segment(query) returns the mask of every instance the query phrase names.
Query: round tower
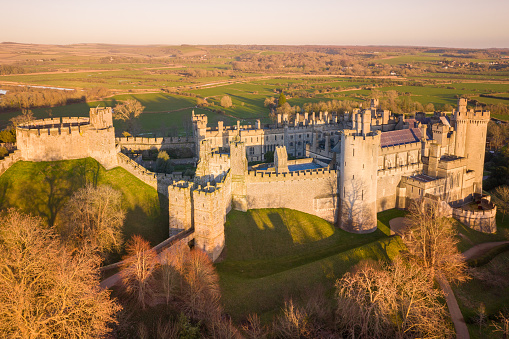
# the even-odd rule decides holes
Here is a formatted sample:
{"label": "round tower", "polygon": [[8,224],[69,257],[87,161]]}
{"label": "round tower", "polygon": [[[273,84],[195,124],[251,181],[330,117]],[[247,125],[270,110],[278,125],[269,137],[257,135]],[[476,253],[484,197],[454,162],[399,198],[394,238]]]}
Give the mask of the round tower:
{"label": "round tower", "polygon": [[465,151],[467,134],[468,117],[467,116],[467,99],[461,97],[458,101],[458,108],[454,112],[454,127],[456,132],[455,139],[455,155],[457,156],[464,157],[466,153]]}
{"label": "round tower", "polygon": [[367,233],[375,231],[377,227],[376,207],[377,185],[378,155],[380,148],[380,132],[378,131],[365,134],[355,133],[352,131],[345,131],[341,137],[341,153],[339,183],[340,210],[339,215],[339,226],[344,230],[355,233]]}
{"label": "round tower", "polygon": [[477,193],[482,194],[482,182],[484,166],[485,153],[487,130],[488,123],[490,119],[490,111],[474,110],[472,109],[467,112],[468,120],[465,144],[465,155],[467,158],[467,170],[474,170],[474,192]]}

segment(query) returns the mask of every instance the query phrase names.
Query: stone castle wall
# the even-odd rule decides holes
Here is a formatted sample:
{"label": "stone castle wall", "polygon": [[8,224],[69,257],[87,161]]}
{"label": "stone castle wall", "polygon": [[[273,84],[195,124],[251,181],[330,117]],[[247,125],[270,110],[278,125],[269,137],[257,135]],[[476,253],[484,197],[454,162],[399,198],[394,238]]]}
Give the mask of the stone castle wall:
{"label": "stone castle wall", "polygon": [[21,151],[21,155],[24,160],[35,161],[48,161],[84,158],[89,156],[89,142],[88,133],[90,129],[88,122],[74,125],[61,124],[59,118],[57,123],[56,119],[45,119],[18,126],[16,132],[17,148]]}
{"label": "stone castle wall", "polygon": [[0,175],[2,174],[8,169],[15,163],[20,160],[21,160],[21,151],[19,150],[15,150],[14,152],[10,154],[6,157],[4,159],[0,160]]}
{"label": "stone castle wall", "polygon": [[93,157],[108,169],[117,166],[117,160],[111,108],[90,108],[90,117],[70,118],[57,118],[36,120],[16,126],[16,133],[17,147],[21,152],[21,159],[28,161],[45,161],[66,160]]}
{"label": "stone castle wall", "polygon": [[135,151],[158,150],[158,151],[179,150],[187,149],[189,153],[196,155],[195,150],[195,137],[166,137],[156,138],[134,137],[122,137],[115,139],[116,143],[127,150],[131,151]]}
{"label": "stone castle wall", "polygon": [[377,212],[379,212],[394,208],[404,208],[404,203],[398,203],[398,196],[406,196],[400,192],[401,188],[399,185],[403,177],[422,173],[423,167],[423,163],[418,163],[377,171]]}
{"label": "stone castle wall", "polygon": [[488,210],[476,210],[478,211],[465,210],[461,208],[453,208],[453,217],[455,218],[464,224],[477,231],[487,233],[495,233],[497,229],[496,226],[496,205],[492,209]]}
{"label": "stone castle wall", "polygon": [[148,170],[144,167],[140,165],[126,155],[121,153],[117,153],[118,165],[123,168],[136,177],[145,183],[154,188],[160,193],[168,197],[168,186],[172,184],[177,181],[184,180],[188,180],[191,178],[183,176],[181,173],[174,173],[170,174],[162,173],[156,173]]}
{"label": "stone castle wall", "polygon": [[249,171],[246,179],[247,197],[247,209],[264,208],[288,208],[315,215],[328,221],[334,223],[337,210],[337,171],[326,169],[291,172],[279,174],[268,172],[261,172]]}

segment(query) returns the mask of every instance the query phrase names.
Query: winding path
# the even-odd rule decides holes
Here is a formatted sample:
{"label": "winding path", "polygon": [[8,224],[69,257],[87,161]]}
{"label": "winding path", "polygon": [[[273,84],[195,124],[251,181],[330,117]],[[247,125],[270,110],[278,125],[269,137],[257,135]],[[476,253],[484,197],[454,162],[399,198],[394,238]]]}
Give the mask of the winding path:
{"label": "winding path", "polygon": [[[456,333],[456,337],[459,339],[470,339],[468,328],[466,324],[453,291],[448,281],[441,276],[437,276],[437,280],[444,294],[451,317],[452,322],[453,321]],[[509,241],[501,241],[497,242],[491,242],[475,245],[463,253],[465,261],[482,256],[490,250],[498,246],[509,243]],[[391,231],[399,235],[400,235],[408,225],[406,217],[400,217],[389,220]]]}

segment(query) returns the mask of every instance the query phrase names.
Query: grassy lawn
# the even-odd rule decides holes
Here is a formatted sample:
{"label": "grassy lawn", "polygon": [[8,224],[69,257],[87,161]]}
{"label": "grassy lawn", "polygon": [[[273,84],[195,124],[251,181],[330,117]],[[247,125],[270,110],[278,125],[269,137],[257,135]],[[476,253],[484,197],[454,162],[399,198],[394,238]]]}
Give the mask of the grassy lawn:
{"label": "grassy lawn", "polygon": [[[505,252],[495,257],[494,259],[484,266],[472,269],[472,279],[469,281],[458,286],[453,286],[455,294],[462,312],[469,327],[470,335],[474,338],[481,337],[479,334],[479,326],[474,323],[481,303],[483,303],[486,309],[486,313],[489,319],[487,323],[490,323],[498,313],[501,310],[509,304],[509,276],[506,274],[509,269],[509,252]],[[483,331],[488,336],[481,336],[488,338],[497,338],[496,333],[489,333],[492,331],[488,328]]]}
{"label": "grassy lawn", "polygon": [[24,212],[40,216],[49,224],[58,227],[60,215],[66,202],[73,192],[88,183],[109,185],[123,193],[123,204],[127,212],[123,231],[125,240],[136,234],[140,234],[154,246],[168,237],[168,228],[167,205],[154,188],[147,185],[120,167],[107,171],[96,161],[90,157],[85,159],[51,162],[17,162],[0,177],[0,209],[4,210],[11,207],[17,208]]}
{"label": "grassy lawn", "polygon": [[346,232],[315,216],[289,209],[262,209],[245,212],[233,211],[229,214],[225,225],[226,247],[225,260],[216,265],[220,278],[225,310],[238,321],[244,319],[251,311],[261,315],[262,319],[269,321],[273,314],[279,310],[285,298],[291,296],[296,297],[319,285],[323,285],[330,294],[335,280],[342,275],[353,265],[364,259],[390,260],[404,247],[399,238],[386,236],[383,231],[378,230],[373,233],[360,235]]}

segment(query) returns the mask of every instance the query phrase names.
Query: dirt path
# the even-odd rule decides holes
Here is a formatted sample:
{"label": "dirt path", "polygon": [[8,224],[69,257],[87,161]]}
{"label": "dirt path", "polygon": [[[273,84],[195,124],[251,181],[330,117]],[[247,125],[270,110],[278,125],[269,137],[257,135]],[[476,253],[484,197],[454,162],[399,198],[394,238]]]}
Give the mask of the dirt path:
{"label": "dirt path", "polygon": [[[451,320],[453,321],[456,333],[458,339],[469,339],[469,332],[455,296],[451,287],[447,280],[440,276],[436,278],[444,293],[449,311],[451,316]],[[491,242],[479,244],[472,247],[463,253],[465,260],[468,260],[482,256],[490,250],[498,246],[509,243],[509,241],[501,241],[497,242]],[[389,220],[389,224],[391,229],[391,233],[401,234],[408,225],[408,219],[404,217],[400,217]]]}
{"label": "dirt path", "polygon": [[469,332],[455,296],[450,285],[447,280],[441,277],[437,277],[438,282],[440,286],[444,293],[449,311],[451,316],[451,320],[453,321],[456,333],[456,339],[469,339]]}
{"label": "dirt path", "polygon": [[498,246],[509,243],[509,241],[500,241],[498,242],[492,242],[479,244],[472,247],[468,250],[463,253],[465,260],[468,260],[482,256],[490,250]]}

